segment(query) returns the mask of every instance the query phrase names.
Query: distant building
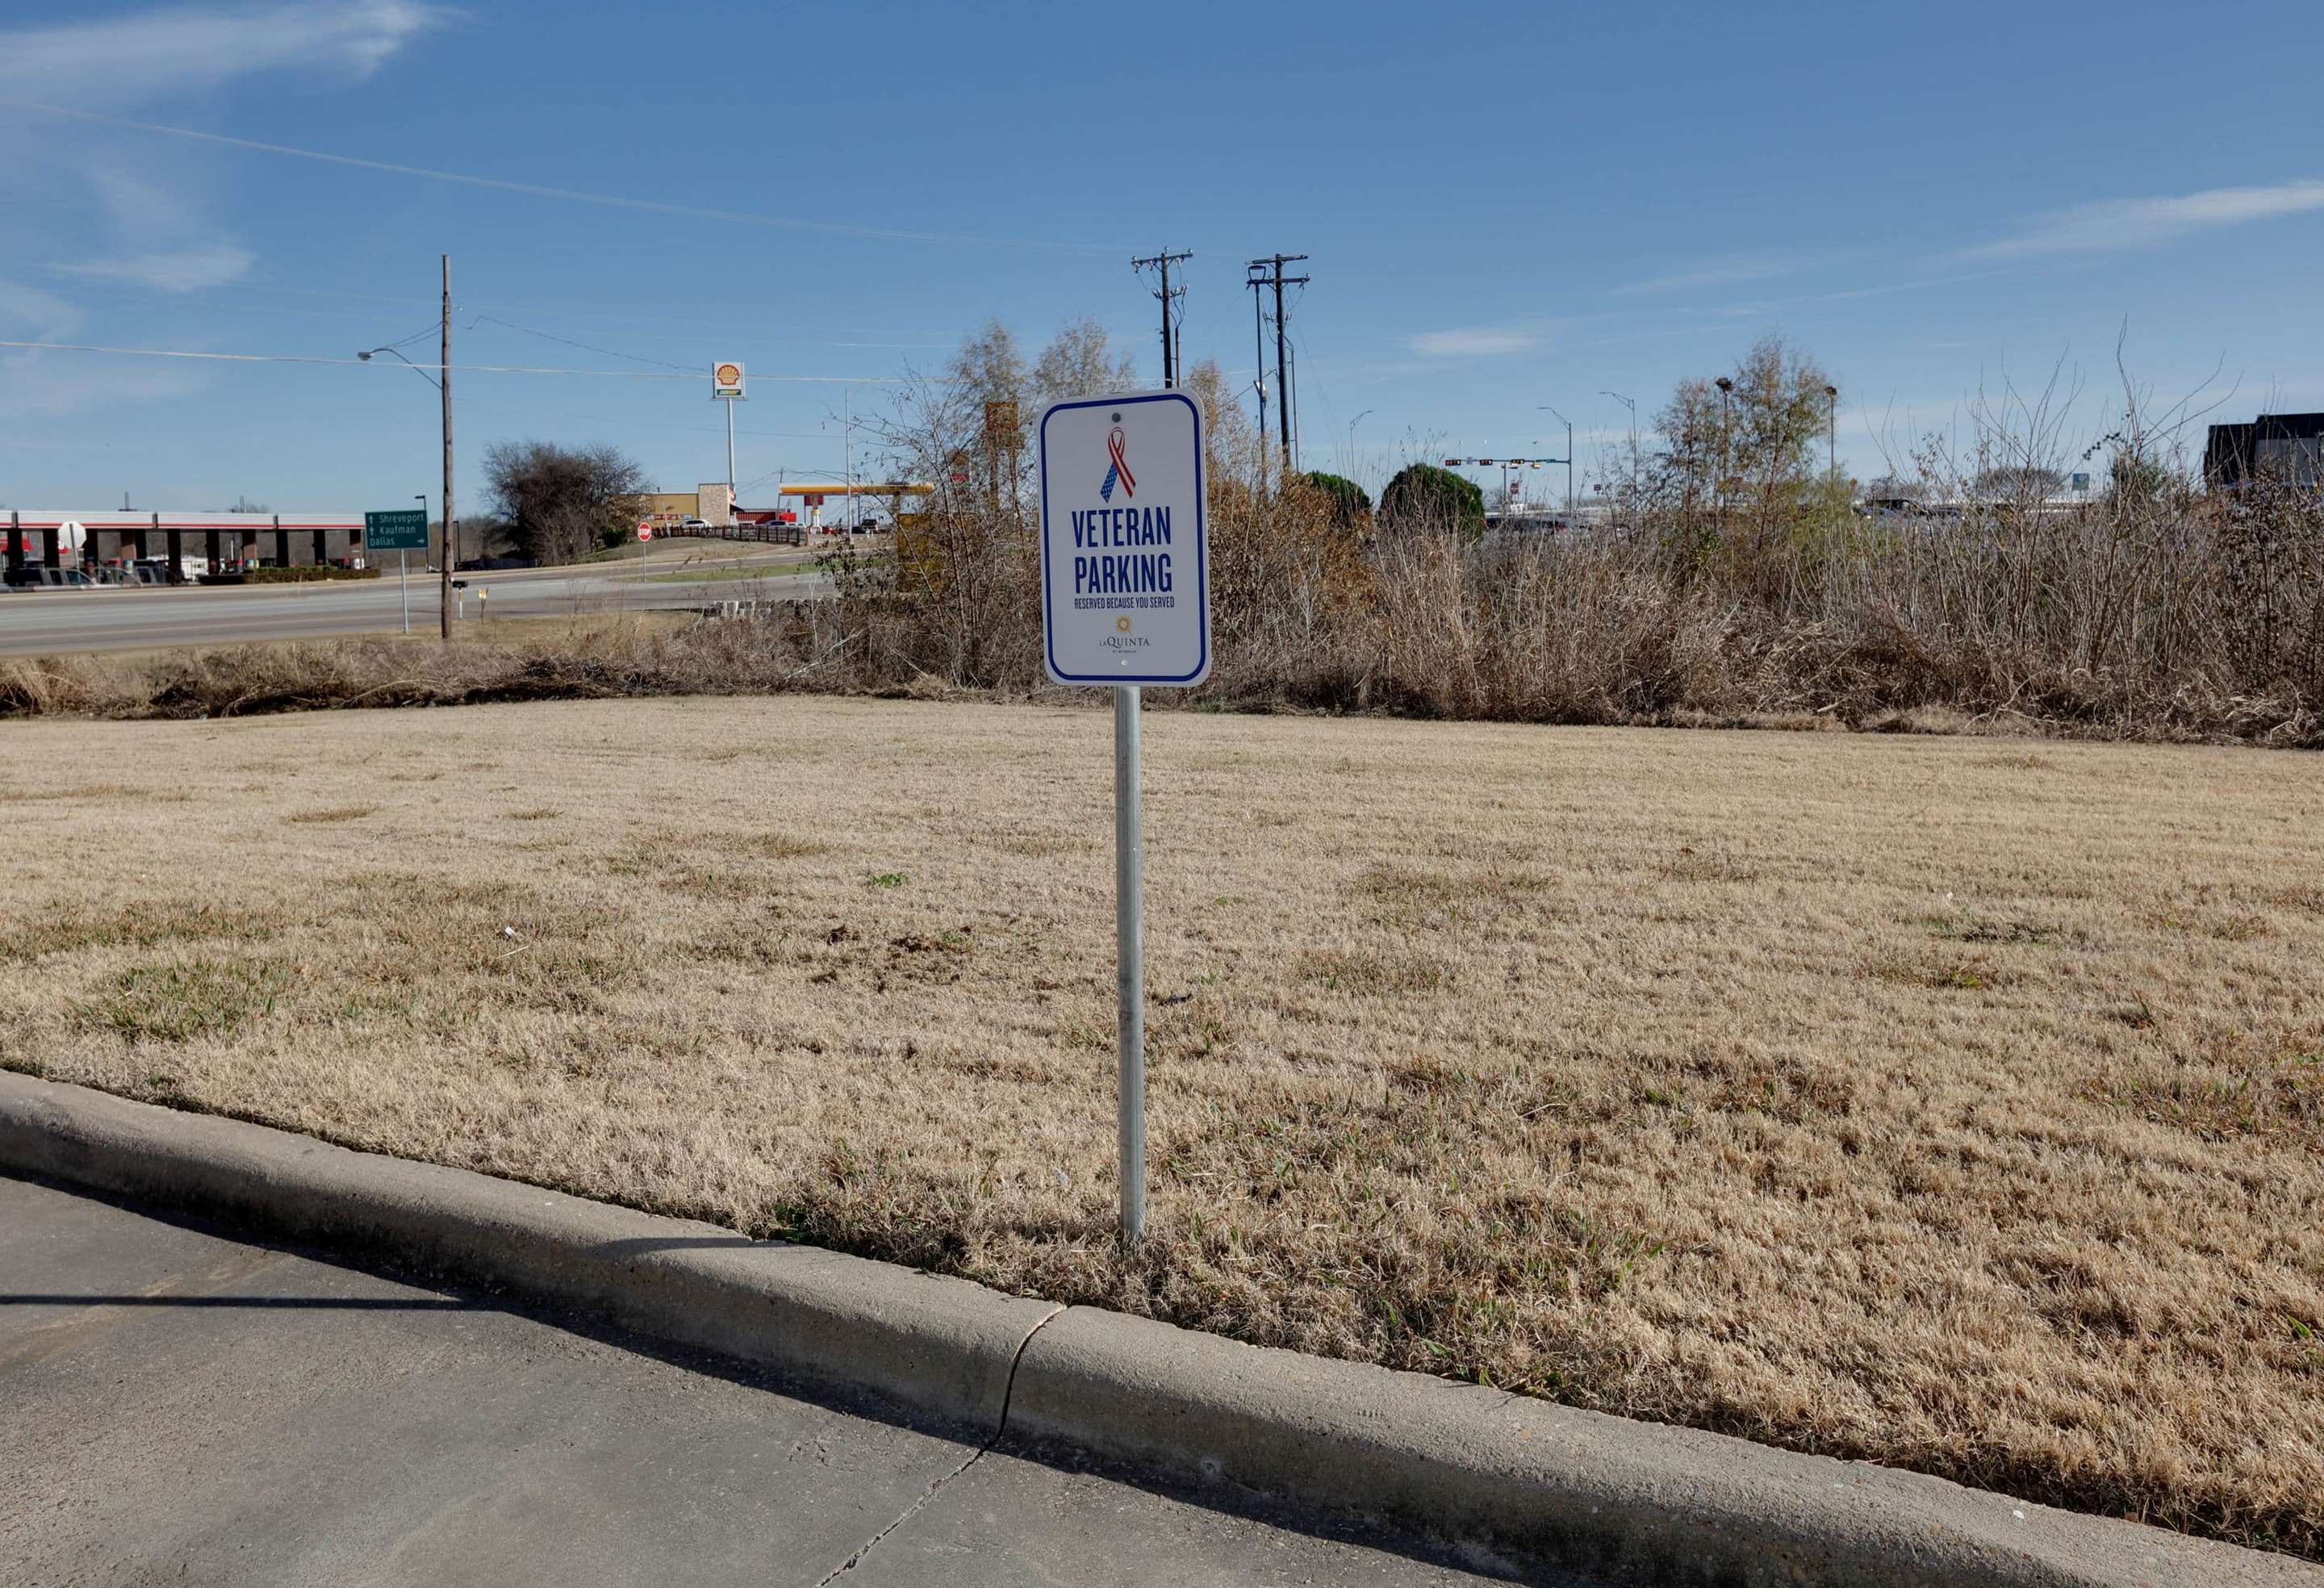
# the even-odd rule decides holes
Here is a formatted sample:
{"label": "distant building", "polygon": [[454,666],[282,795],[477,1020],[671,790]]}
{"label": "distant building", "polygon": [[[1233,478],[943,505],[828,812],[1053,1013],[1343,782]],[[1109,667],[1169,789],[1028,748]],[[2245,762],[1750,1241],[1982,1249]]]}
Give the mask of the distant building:
{"label": "distant building", "polygon": [[2310,487],[2324,485],[2324,413],[2262,415],[2250,423],[2212,425],[2209,429],[2204,464],[2206,483],[2214,489],[2232,489],[2258,479]]}
{"label": "distant building", "polygon": [[658,531],[676,528],[688,519],[698,518],[716,528],[737,522],[733,497],[724,481],[701,484],[694,491],[646,493],[638,500],[642,521],[653,525]]}
{"label": "distant building", "polygon": [[179,510],[27,509],[0,509],[0,559],[10,571],[30,567],[117,568],[167,559],[159,565],[169,582],[249,566],[362,565],[364,520],[361,512],[272,513]]}
{"label": "distant building", "polygon": [[648,493],[641,499],[640,507],[643,521],[651,523],[658,532],[673,528],[690,518],[704,517],[698,490],[680,493]]}

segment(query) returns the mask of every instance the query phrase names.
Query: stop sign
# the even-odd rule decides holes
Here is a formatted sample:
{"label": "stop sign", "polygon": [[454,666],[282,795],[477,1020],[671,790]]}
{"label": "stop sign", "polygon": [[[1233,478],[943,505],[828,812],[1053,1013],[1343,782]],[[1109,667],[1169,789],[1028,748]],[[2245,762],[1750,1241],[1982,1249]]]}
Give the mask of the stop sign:
{"label": "stop sign", "polygon": [[651,540],[653,532],[650,522],[641,522],[637,527],[636,537],[641,542]]}

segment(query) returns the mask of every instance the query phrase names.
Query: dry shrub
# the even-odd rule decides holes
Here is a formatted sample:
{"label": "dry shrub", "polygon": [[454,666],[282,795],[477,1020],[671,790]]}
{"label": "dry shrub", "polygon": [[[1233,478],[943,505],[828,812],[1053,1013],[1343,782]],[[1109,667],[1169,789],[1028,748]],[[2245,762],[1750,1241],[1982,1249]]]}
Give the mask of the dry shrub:
{"label": "dry shrub", "polygon": [[663,695],[766,693],[807,682],[817,666],[820,627],[812,615],[793,607],[758,622],[702,622],[683,630],[657,632],[636,624],[583,624],[540,637],[471,640],[452,646],[416,645],[383,637],[190,650],[135,664],[81,656],[0,661],[0,715],[186,718],[240,716],[287,711]]}
{"label": "dry shrub", "polygon": [[[2063,510],[1992,503],[1948,515],[1867,520],[1823,505],[1787,526],[1731,524],[1703,508],[1641,506],[1636,523],[1571,534],[1471,539],[1432,528],[1345,522],[1324,493],[1301,486],[1264,500],[1230,472],[1213,477],[1210,514],[1215,669],[1205,686],[1162,699],[1216,709],[1383,710],[1424,716],[1568,724],[1832,723],[1886,731],[1959,732],[2001,726],[2093,736],[2324,745],[2324,503],[2312,491],[2205,495],[2182,486]],[[1035,531],[1019,503],[957,493],[936,500],[915,531],[905,577],[844,550],[825,559],[838,595],[742,623],[706,620],[675,632],[613,623],[530,641],[420,647],[378,640],[227,648],[135,664],[80,658],[0,662],[0,713],[187,717],[315,708],[790,689],[1054,697],[1042,668]]]}
{"label": "dry shrub", "polygon": [[[1527,539],[1333,524],[1328,497],[1299,489],[1264,503],[1234,480],[1214,481],[1211,508],[1215,671],[1191,703],[1243,708],[1380,709],[1438,717],[1583,724],[1819,719],[1924,732],[2012,725],[2097,736],[2324,744],[2324,508],[2311,493],[2208,496],[2180,485],[2140,500],[2102,499],[2068,510],[1988,503],[1951,515],[1873,521],[1812,503],[1797,522],[1743,526],[1701,508],[1641,509],[1636,523]],[[899,592],[871,576],[847,584],[841,603],[880,642],[850,660],[851,681],[875,688],[937,671],[948,685],[1021,693],[1042,691],[1033,527],[1001,513],[954,537],[960,554],[939,595]]]}

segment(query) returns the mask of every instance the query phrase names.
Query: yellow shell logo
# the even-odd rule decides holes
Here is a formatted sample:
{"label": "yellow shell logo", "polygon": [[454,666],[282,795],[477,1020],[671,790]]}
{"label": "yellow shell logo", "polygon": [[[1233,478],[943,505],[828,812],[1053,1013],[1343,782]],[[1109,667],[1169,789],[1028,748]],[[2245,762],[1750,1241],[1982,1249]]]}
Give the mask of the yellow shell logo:
{"label": "yellow shell logo", "polygon": [[1117,616],[1116,626],[1119,632],[1127,633],[1130,632],[1132,625],[1130,617],[1127,615]]}

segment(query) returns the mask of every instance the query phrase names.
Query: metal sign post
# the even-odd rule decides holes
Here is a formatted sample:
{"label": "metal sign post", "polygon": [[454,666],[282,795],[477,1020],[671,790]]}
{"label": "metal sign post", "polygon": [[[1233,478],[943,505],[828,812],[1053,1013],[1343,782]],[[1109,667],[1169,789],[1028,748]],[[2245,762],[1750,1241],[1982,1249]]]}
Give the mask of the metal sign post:
{"label": "metal sign post", "polygon": [[1121,1233],[1131,1242],[1142,1238],[1146,1223],[1142,888],[1143,849],[1139,687],[1120,685],[1113,689],[1115,786],[1119,1069],[1118,1157]]}
{"label": "metal sign post", "polygon": [[1183,392],[1168,391],[1078,400],[1051,405],[1038,424],[1045,667],[1058,683],[1111,688],[1114,709],[1119,1085],[1118,1112],[1120,1230],[1125,1242],[1142,1240],[1146,1225],[1140,699],[1143,687],[1194,687],[1206,679],[1211,664],[1204,457],[1200,410]]}
{"label": "metal sign post", "polygon": [[414,549],[425,550],[429,545],[429,515],[424,506],[420,509],[365,512],[364,538],[367,553],[395,549],[399,553],[399,583],[402,606],[402,632],[407,635],[410,632],[408,578],[408,550]]}
{"label": "metal sign post", "polygon": [[721,361],[715,365],[713,372],[714,399],[724,401],[727,434],[727,469],[725,480],[728,504],[725,522],[732,526],[736,489],[736,472],[734,450],[734,402],[747,400],[744,366],[738,361]]}

